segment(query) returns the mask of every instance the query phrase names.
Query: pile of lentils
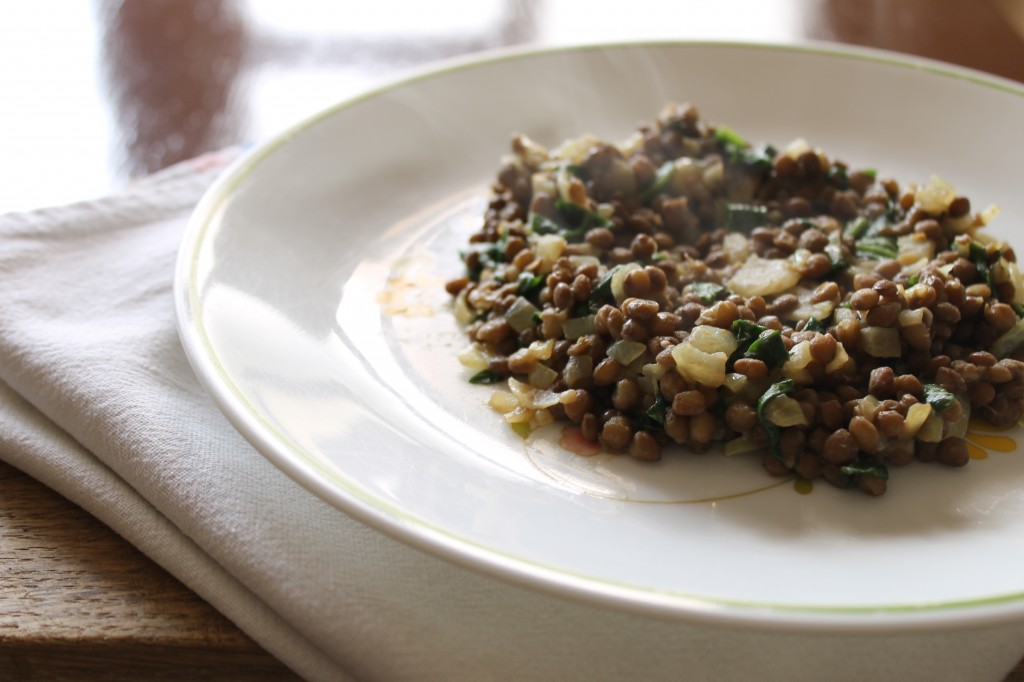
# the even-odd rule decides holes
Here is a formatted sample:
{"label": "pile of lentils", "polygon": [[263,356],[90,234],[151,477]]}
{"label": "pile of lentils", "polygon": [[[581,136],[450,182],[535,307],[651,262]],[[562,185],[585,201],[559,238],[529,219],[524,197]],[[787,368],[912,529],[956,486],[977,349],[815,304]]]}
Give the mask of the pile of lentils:
{"label": "pile of lentils", "polygon": [[768,145],[755,148],[730,128],[704,123],[692,105],[670,105],[619,145],[585,136],[552,150],[517,134],[493,186],[482,225],[461,254],[467,272],[445,285],[472,344],[459,358],[471,369],[471,382],[497,384],[491,403],[521,433],[559,420],[574,423],[584,438],[611,452],[653,461],[677,450],[699,453],[724,442],[726,455],[760,456],[769,475],[817,479],[877,496],[885,492],[891,468],[917,460],[961,467],[969,461],[965,432],[972,415],[1000,428],[1019,422],[1024,406],[1024,308],[1019,303],[1020,275],[1012,248],[982,231],[993,212],[972,212],[971,202],[937,177],[918,187],[879,177],[873,169],[854,169],[799,140],[780,150]]}

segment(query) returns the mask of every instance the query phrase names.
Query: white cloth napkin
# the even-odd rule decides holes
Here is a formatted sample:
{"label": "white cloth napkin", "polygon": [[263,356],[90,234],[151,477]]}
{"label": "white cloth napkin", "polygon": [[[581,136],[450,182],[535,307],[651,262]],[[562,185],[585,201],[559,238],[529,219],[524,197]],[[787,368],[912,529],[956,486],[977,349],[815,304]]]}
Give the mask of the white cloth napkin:
{"label": "white cloth napkin", "polygon": [[901,680],[905,679],[1002,680],[1024,649],[1022,629],[944,635],[846,638],[731,631],[660,621],[543,595],[459,568],[384,537],[323,503],[270,465],[231,428],[197,383],[178,342],[172,300],[172,276],[177,247],[190,210],[232,152],[184,163],[106,199],[0,218],[0,456],[84,507],[184,582],[300,675],[312,680],[730,679],[743,680]]}

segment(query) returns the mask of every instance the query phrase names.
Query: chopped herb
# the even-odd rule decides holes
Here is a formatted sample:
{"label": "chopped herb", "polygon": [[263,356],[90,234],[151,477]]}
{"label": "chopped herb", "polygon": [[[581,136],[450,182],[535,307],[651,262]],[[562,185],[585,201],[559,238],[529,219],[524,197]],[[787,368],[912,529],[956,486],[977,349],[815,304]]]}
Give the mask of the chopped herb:
{"label": "chopped herb", "polygon": [[873,180],[875,180],[877,176],[877,170],[872,168],[867,168],[859,170],[861,173],[867,176]]}
{"label": "chopped herb", "polygon": [[504,380],[504,376],[490,370],[485,369],[478,372],[469,378],[469,383],[474,384],[491,384],[498,383]]}
{"label": "chopped herb", "polygon": [[538,214],[533,214],[531,222],[531,228],[535,234],[545,235],[550,234],[557,234],[561,232],[563,228],[558,223],[544,215]]}
{"label": "chopped herb", "polygon": [[528,272],[520,273],[518,280],[517,294],[523,297],[535,302],[535,296],[542,290],[545,285],[546,278],[542,275],[534,275]]}
{"label": "chopped herb", "polygon": [[952,405],[956,401],[956,397],[949,391],[942,387],[934,384],[924,384],[924,397],[926,402],[938,413],[942,412]]}
{"label": "chopped herb", "polygon": [[795,389],[794,382],[788,378],[770,386],[758,400],[756,412],[760,423],[769,436],[769,452],[780,462],[785,464],[780,447],[781,430],[765,417],[764,411],[767,404],[777,397],[793,393]]}
{"label": "chopped herb", "polygon": [[569,314],[569,319],[585,317],[596,311],[592,311],[588,300],[576,302],[573,306]]}
{"label": "chopped herb", "polygon": [[847,189],[849,185],[849,181],[847,173],[847,169],[843,166],[838,164],[833,164],[829,169],[827,176],[831,183],[840,189]]}
{"label": "chopped herb", "polygon": [[849,262],[843,255],[842,248],[837,244],[827,244],[824,250],[825,254],[829,257],[831,264],[830,276],[834,277],[849,268]]}
{"label": "chopped herb", "polygon": [[715,137],[726,157],[732,163],[741,166],[750,171],[760,174],[765,173],[770,170],[772,163],[778,152],[773,146],[767,145],[757,148],[752,148],[741,135],[728,127],[722,126],[716,130]]}
{"label": "chopped herb", "polygon": [[[508,237],[503,235],[497,242],[480,242],[471,244],[469,248],[459,252],[460,259],[466,264],[468,278],[474,282],[479,281],[480,274],[486,269],[492,269],[505,261],[505,243]],[[475,253],[477,257],[475,267],[470,267],[469,256]]]}
{"label": "chopped herb", "polygon": [[994,293],[995,289],[988,251],[985,246],[973,240],[970,244],[968,253],[970,260],[976,267],[982,279],[990,288]]}
{"label": "chopped herb", "polygon": [[865,235],[870,225],[870,221],[866,218],[862,216],[858,216],[847,223],[843,231],[844,237],[855,239],[859,239]]}
{"label": "chopped herb", "polygon": [[918,282],[919,279],[918,274],[916,274],[909,276],[911,277],[908,279],[907,288],[915,286]]}
{"label": "chopped herb", "polygon": [[654,180],[645,188],[640,192],[639,197],[640,201],[646,204],[656,196],[666,189],[671,182],[675,172],[675,165],[674,161],[667,161],[661,165],[656,173]]}
{"label": "chopped herb", "polygon": [[555,202],[555,208],[558,215],[558,220],[539,214],[534,214],[531,223],[532,230],[537,234],[556,234],[561,236],[569,242],[581,242],[589,230],[596,227],[611,227],[613,223],[598,214],[572,203],[558,198]]}
{"label": "chopped herb", "polygon": [[832,325],[832,315],[824,319],[812,318],[808,319],[802,331],[811,331],[823,334],[827,332]]}
{"label": "chopped herb", "polygon": [[612,291],[612,280],[615,273],[622,266],[615,266],[609,270],[605,276],[594,286],[588,299],[588,305],[590,312],[596,313],[603,305],[615,303],[614,295]]}
{"label": "chopped herb", "polygon": [[588,181],[590,178],[589,172],[585,166],[577,164],[567,164],[566,169],[569,173],[583,181]]}
{"label": "chopped herb", "polygon": [[723,145],[732,145],[738,147],[747,147],[748,143],[738,132],[726,126],[718,126],[715,132],[716,140]]}
{"label": "chopped herb", "polygon": [[852,476],[861,475],[871,475],[882,479],[887,480],[889,476],[887,466],[880,464],[857,463],[847,465],[840,467],[840,471],[845,474]]}
{"label": "chopped herb", "polygon": [[744,319],[734,321],[732,328],[733,332],[737,339],[738,346],[729,359],[727,366],[731,369],[737,360],[743,358],[758,359],[763,361],[770,369],[782,366],[788,358],[788,353],[779,331],[770,329]]}
{"label": "chopped herb", "polygon": [[840,467],[838,473],[838,479],[841,487],[849,487],[856,484],[860,477],[865,476],[872,476],[884,480],[888,480],[889,474],[887,467],[883,464],[867,462],[854,462],[856,463],[845,465]]}
{"label": "chopped herb", "polygon": [[781,367],[788,360],[788,351],[782,339],[781,331],[766,329],[754,340],[744,354],[745,358],[762,360],[770,369]]}
{"label": "chopped herb", "polygon": [[888,224],[888,219],[884,216],[880,216],[873,221],[869,221],[866,217],[860,216],[848,222],[844,228],[843,233],[844,237],[848,237],[857,240],[882,236],[882,231]]}
{"label": "chopped herb", "polygon": [[862,258],[883,259],[895,259],[899,254],[897,243],[894,237],[866,237],[861,239],[857,240],[856,245],[857,256]]}
{"label": "chopped herb", "polygon": [[728,297],[730,293],[728,289],[720,284],[709,282],[695,282],[689,285],[689,292],[695,294],[700,297],[700,301],[707,306],[724,299]]}
{"label": "chopped herb", "polygon": [[1011,355],[1024,346],[1024,318],[1017,321],[1013,327],[995,340],[991,345],[990,352],[998,358],[1003,359]]}
{"label": "chopped herb", "polygon": [[1024,318],[1024,305],[1018,302],[1014,302],[1010,304],[1010,305],[1019,318]]}
{"label": "chopped herb", "polygon": [[767,221],[767,208],[763,206],[738,203],[729,203],[726,208],[726,225],[727,229],[749,233],[755,228],[764,225]]}
{"label": "chopped herb", "polygon": [[777,151],[774,147],[767,145],[759,148],[741,147],[735,145],[725,144],[723,150],[730,162],[740,166],[755,174],[765,174],[770,170],[774,159],[777,155]]}
{"label": "chopped herb", "polygon": [[664,425],[670,405],[663,396],[660,390],[657,390],[654,404],[646,410],[641,412],[636,421],[638,430],[656,431],[660,431],[664,429]]}
{"label": "chopped herb", "polygon": [[762,332],[767,330],[767,328],[745,319],[738,319],[732,323],[732,332],[736,337],[739,345],[736,351],[741,353],[745,351],[759,336]]}

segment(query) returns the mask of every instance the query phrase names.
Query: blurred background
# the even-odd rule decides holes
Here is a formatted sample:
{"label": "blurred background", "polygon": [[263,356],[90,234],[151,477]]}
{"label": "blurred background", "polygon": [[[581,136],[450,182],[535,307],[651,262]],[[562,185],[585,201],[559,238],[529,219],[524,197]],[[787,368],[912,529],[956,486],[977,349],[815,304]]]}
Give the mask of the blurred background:
{"label": "blurred background", "polygon": [[429,62],[483,50],[530,44],[562,44],[635,39],[701,39],[785,42],[821,40],[882,48],[956,63],[1024,82],[1024,0],[630,0],[613,10],[590,0],[373,0],[38,0],[0,5],[0,213],[96,197],[178,161],[228,145],[258,141],[339,100]]}

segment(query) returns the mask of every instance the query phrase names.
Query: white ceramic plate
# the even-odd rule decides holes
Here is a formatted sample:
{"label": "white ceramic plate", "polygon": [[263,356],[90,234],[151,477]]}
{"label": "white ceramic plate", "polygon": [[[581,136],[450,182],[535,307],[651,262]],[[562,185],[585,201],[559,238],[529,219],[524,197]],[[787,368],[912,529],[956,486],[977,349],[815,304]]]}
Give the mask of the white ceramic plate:
{"label": "white ceramic plate", "polygon": [[961,470],[917,464],[893,472],[888,494],[878,499],[820,484],[808,496],[764,475],[756,458],[674,455],[653,466],[614,456],[575,457],[557,447],[558,431],[521,441],[485,403],[491,388],[469,385],[455,355],[465,340],[452,318],[443,281],[462,272],[457,251],[479,220],[487,190],[513,132],[521,131],[549,145],[585,132],[620,141],[669,101],[695,102],[706,120],[728,124],[754,142],[786,143],[799,136],[852,164],[906,181],[922,182],[937,172],[982,207],[997,202],[1003,210],[992,231],[1009,238],[1024,219],[1020,172],[1024,151],[1024,89],[1017,85],[934,63],[911,62],[891,54],[830,48],[711,44],[653,44],[573,48],[494,55],[414,76],[330,109],[249,154],[220,180],[198,207],[183,245],[177,275],[177,297],[183,342],[200,378],[238,429],[273,462],[326,501],[391,535],[472,568],[570,596],[681,619],[797,629],[918,629],[1024,619],[1024,453],[997,451],[1014,446],[1015,431],[984,443],[986,457]]}

